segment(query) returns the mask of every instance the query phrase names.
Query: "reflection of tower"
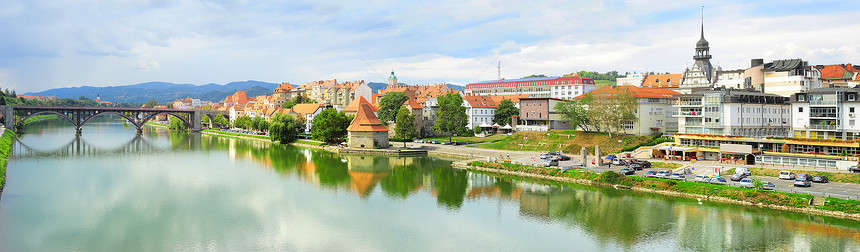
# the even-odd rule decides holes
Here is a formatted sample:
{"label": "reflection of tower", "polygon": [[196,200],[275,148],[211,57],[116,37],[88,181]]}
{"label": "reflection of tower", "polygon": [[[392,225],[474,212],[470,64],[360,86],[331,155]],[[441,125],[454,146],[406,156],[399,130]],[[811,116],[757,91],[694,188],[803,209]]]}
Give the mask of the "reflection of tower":
{"label": "reflection of tower", "polygon": [[390,75],[388,79],[388,85],[389,87],[396,86],[397,84],[397,78],[394,73],[394,70],[392,70]]}

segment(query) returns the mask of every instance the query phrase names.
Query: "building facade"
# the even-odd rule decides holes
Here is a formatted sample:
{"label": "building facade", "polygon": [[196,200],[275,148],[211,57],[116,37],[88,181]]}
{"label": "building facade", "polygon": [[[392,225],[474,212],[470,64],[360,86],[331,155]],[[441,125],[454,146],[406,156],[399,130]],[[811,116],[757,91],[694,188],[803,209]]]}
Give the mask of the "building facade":
{"label": "building facade", "polygon": [[860,138],[860,126],[857,122],[860,114],[860,88],[819,88],[794,94],[791,98],[792,123],[793,137],[798,138],[840,140],[852,141]]}
{"label": "building facade", "polygon": [[547,131],[551,129],[571,129],[570,122],[563,119],[562,115],[555,110],[556,105],[565,101],[561,99],[548,97],[530,97],[526,98],[520,98],[519,106],[520,112],[520,120],[522,124],[517,124],[516,129],[520,131]]}
{"label": "building facade", "polygon": [[472,95],[467,95],[463,97],[463,106],[466,107],[467,123],[467,128],[472,129],[476,126],[480,125],[483,123],[493,124],[493,120],[498,104],[488,96]]}
{"label": "building facade", "polygon": [[674,114],[678,119],[678,132],[686,134],[731,135],[740,135],[748,137],[787,137],[791,135],[791,115],[790,111],[791,107],[787,98],[782,96],[757,92],[728,89],[715,89],[680,95],[674,106],[676,110]]}
{"label": "building facade", "polygon": [[710,60],[712,57],[709,52],[709,43],[704,37],[704,28],[702,23],[700,38],[696,44],[695,49],[695,54],[693,58],[695,61],[693,65],[685,70],[682,76],[681,82],[678,89],[683,93],[690,93],[692,89],[701,88],[707,88],[712,86],[714,82],[715,70],[711,65]]}
{"label": "building facade", "polygon": [[479,82],[466,85],[464,93],[476,95],[531,95],[531,97],[548,97],[562,99],[570,99],[597,89],[593,79],[572,76],[574,77],[553,77],[531,78],[503,80],[498,80]]}

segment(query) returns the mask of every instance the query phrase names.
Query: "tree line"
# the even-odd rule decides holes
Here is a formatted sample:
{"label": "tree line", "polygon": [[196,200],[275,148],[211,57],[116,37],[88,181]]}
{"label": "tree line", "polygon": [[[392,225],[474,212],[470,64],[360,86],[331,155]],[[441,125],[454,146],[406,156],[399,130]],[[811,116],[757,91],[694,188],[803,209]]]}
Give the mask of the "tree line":
{"label": "tree line", "polygon": [[4,89],[6,90],[0,91],[0,105],[8,105],[13,106],[17,105],[30,106],[55,106],[78,107],[140,107],[141,103],[101,103],[97,102],[92,99],[82,96],[77,99],[63,98],[59,98],[55,100],[26,99],[22,97],[18,98],[15,90]]}

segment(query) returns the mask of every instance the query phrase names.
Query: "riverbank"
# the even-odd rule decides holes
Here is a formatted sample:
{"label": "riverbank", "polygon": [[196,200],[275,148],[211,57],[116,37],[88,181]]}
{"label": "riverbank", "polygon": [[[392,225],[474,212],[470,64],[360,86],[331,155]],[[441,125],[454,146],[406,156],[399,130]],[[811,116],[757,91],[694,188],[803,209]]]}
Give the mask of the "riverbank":
{"label": "riverbank", "polygon": [[611,172],[596,173],[581,169],[576,169],[563,172],[557,169],[545,168],[514,164],[481,162],[477,161],[469,162],[459,161],[454,163],[452,167],[474,171],[546,180],[597,186],[604,186],[665,195],[744,205],[748,205],[779,210],[860,220],[860,201],[831,198],[824,199],[821,205],[812,206],[813,199],[812,195],[768,191],[691,182],[639,177],[630,177]]}
{"label": "riverbank", "polygon": [[14,132],[5,128],[1,137],[0,135],[0,197],[2,197],[3,188],[5,187],[6,171],[8,160],[9,155],[10,155],[14,137]]}

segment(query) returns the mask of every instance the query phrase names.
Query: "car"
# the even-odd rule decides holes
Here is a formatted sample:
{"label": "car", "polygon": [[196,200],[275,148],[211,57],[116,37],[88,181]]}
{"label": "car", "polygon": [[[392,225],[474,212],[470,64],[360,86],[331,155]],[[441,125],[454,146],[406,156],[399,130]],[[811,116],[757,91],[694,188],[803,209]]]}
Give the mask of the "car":
{"label": "car", "polygon": [[567,161],[571,159],[570,156],[563,155],[559,155],[557,158],[561,161]]}
{"label": "car", "polygon": [[829,180],[826,176],[822,175],[817,175],[812,177],[812,182],[821,183],[828,183],[829,181]]}
{"label": "car", "polygon": [[644,168],[642,164],[634,163],[627,166],[627,167],[633,170],[643,170]]}
{"label": "car", "polygon": [[669,176],[670,175],[669,171],[663,170],[659,171],[653,176],[656,178],[665,178]]}
{"label": "car", "polygon": [[651,163],[648,161],[641,160],[637,160],[639,164],[640,164],[645,168],[651,168]]}
{"label": "car", "polygon": [[746,177],[743,173],[736,173],[732,175],[731,174],[730,180],[735,181],[740,181]]}
{"label": "car", "polygon": [[686,178],[679,173],[673,173],[667,177],[668,179],[677,180],[685,180]]}
{"label": "car", "polygon": [[740,180],[739,185],[741,187],[748,188],[752,188],[753,186],[752,180],[748,178],[744,178]]}
{"label": "car", "polygon": [[860,166],[852,166],[848,168],[848,171],[852,173],[860,173]]}
{"label": "car", "polygon": [[787,180],[794,180],[796,177],[794,173],[790,171],[780,171],[779,174],[778,178],[780,179]]}
{"label": "car", "polygon": [[746,176],[750,176],[751,174],[750,170],[746,168],[736,168],[735,171],[736,174],[743,174],[746,178]]}
{"label": "car", "polygon": [[808,180],[796,179],[793,185],[796,187],[810,187],[811,185],[810,181]]}
{"label": "car", "polygon": [[558,166],[559,164],[559,163],[558,159],[550,158],[551,159],[547,159],[544,161],[544,165],[545,167]]}
{"label": "car", "polygon": [[614,155],[610,155],[612,154],[608,155],[603,159],[606,160],[612,160],[616,159],[616,156]]}
{"label": "car", "polygon": [[655,176],[657,172],[653,170],[649,170],[645,172],[645,177],[653,177]]}
{"label": "car", "polygon": [[444,145],[452,145],[452,143],[448,141],[445,141],[440,144]]}
{"label": "car", "polygon": [[624,163],[623,159],[615,158],[611,160],[611,164],[616,165],[624,165]]}
{"label": "car", "polygon": [[621,174],[628,175],[632,175],[636,172],[634,170],[626,168],[622,168],[619,172]]}
{"label": "car", "polygon": [[440,142],[439,141],[434,139],[435,140],[430,140],[430,142],[428,143],[435,144],[440,144]]}
{"label": "car", "polygon": [[812,177],[811,176],[807,174],[803,174],[801,173],[796,175],[796,179],[803,180],[807,180],[811,181]]}
{"label": "car", "polygon": [[770,182],[766,182],[765,184],[764,182],[763,189],[766,190],[774,190],[776,186],[772,183]]}
{"label": "car", "polygon": [[421,139],[417,139],[419,140],[415,140],[414,143],[425,143],[425,140]]}
{"label": "car", "polygon": [[723,185],[727,184],[727,180],[725,178],[719,177],[713,177],[715,178],[711,178],[711,181],[710,179],[709,183],[714,184],[719,184]]}
{"label": "car", "polygon": [[695,182],[708,182],[710,179],[710,177],[706,175],[697,175],[694,179]]}

